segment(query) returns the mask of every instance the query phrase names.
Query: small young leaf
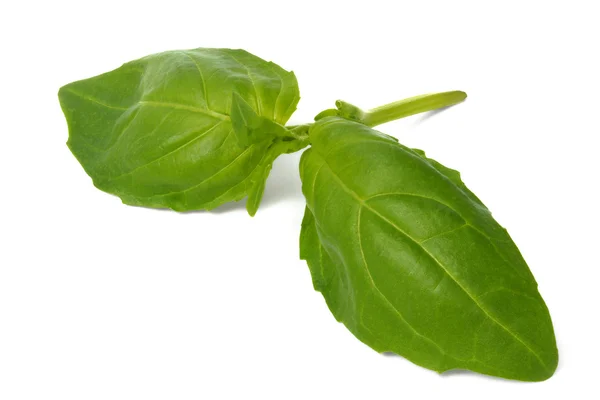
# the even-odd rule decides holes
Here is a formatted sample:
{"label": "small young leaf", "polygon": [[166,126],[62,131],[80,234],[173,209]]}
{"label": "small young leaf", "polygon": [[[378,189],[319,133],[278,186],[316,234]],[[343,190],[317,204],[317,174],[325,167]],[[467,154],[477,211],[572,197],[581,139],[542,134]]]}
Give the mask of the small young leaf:
{"label": "small young leaf", "polygon": [[232,121],[232,125],[235,133],[241,146],[245,148],[250,145],[258,143],[275,138],[285,138],[294,139],[289,130],[268,118],[258,115],[252,108],[239,94],[234,92],[233,96],[230,116]]}

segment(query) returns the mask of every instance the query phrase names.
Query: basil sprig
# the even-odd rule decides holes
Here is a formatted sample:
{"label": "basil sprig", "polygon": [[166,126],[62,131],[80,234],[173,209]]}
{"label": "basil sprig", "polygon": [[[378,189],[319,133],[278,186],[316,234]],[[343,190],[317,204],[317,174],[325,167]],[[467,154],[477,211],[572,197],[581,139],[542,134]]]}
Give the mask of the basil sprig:
{"label": "basil sprig", "polygon": [[69,128],[68,145],[97,188],[119,196],[125,204],[185,211],[212,208],[247,197],[246,207],[250,215],[256,214],[273,161],[280,155],[311,147],[303,153],[299,168],[307,204],[301,230],[300,257],[307,261],[315,289],[322,293],[333,315],[363,342],[379,352],[394,352],[421,366],[440,372],[460,368],[516,380],[539,381],[551,377],[557,366],[558,356],[551,318],[532,274],[507,232],[462,181],[459,173],[373,129],[377,125],[407,116],[456,104],[467,98],[465,92],[455,91],[418,96],[366,111],[343,101],[317,115],[313,123],[286,126],[300,98],[295,74],[239,49],[199,49],[159,53],[132,61],[111,72],[61,87],[59,97]]}

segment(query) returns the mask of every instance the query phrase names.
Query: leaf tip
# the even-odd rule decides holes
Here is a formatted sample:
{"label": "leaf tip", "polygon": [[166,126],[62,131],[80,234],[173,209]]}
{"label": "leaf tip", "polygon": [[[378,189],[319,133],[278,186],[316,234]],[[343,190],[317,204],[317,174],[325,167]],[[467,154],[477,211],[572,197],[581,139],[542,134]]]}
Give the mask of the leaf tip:
{"label": "leaf tip", "polygon": [[465,101],[468,96],[466,92],[458,90],[450,92],[454,97],[456,99],[456,103],[459,103]]}
{"label": "leaf tip", "polygon": [[257,212],[258,208],[258,204],[253,204],[253,202],[247,202],[246,204],[246,208],[247,212],[250,217],[254,217]]}

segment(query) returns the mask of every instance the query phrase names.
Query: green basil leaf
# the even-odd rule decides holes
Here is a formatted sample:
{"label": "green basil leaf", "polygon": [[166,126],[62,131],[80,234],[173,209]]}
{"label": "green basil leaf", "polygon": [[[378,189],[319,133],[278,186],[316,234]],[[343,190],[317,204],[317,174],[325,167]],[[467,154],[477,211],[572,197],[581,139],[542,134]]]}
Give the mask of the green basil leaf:
{"label": "green basil leaf", "polygon": [[507,232],[492,217],[491,213],[463,184],[457,172],[425,157],[424,153],[409,149],[363,124],[336,117],[326,117],[317,121],[310,131],[311,148],[302,155],[300,170],[307,207],[301,234],[301,258],[308,262],[316,291],[320,291],[337,320],[342,321],[357,338],[379,352],[394,352],[421,366],[440,372],[458,368],[517,380],[538,381],[549,378],[557,368],[558,356],[551,318],[532,274]]}
{"label": "green basil leaf", "polygon": [[[59,99],[69,126],[69,147],[98,188],[118,196],[127,204],[150,207],[169,208],[179,211],[211,209],[227,202],[240,200],[252,192],[254,199],[248,207],[252,214],[256,211],[273,158],[277,152],[276,141],[294,139],[283,126],[294,111],[299,100],[298,86],[294,74],[241,50],[219,49],[197,49],[184,51],[171,51],[148,56],[125,64],[116,70],[88,79],[71,83],[59,89]],[[250,126],[245,127],[241,116],[253,116]],[[244,106],[242,114],[232,106]]]}

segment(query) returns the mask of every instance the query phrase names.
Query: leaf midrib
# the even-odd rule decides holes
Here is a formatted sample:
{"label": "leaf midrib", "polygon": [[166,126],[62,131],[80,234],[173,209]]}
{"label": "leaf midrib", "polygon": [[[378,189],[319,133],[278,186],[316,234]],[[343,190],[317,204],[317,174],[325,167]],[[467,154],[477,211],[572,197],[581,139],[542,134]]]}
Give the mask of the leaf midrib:
{"label": "leaf midrib", "polygon": [[198,134],[198,135],[189,140],[164,154],[159,157],[152,160],[141,165],[137,166],[131,170],[116,176],[107,178],[107,182],[114,181],[123,177],[131,175],[141,169],[149,166],[154,164],[179,151],[189,146],[203,138],[207,135],[214,131],[217,131],[217,128],[223,123],[220,122],[207,129],[202,131],[193,132],[192,135]]}
{"label": "leaf midrib", "polygon": [[82,93],[69,88],[63,88],[63,90],[75,95],[90,102],[95,103],[104,107],[115,110],[126,111],[138,105],[145,105],[168,108],[185,110],[210,116],[222,120],[231,120],[229,115],[203,108],[177,103],[165,102],[146,100],[140,100],[127,107],[115,106],[102,101],[96,98]]}

